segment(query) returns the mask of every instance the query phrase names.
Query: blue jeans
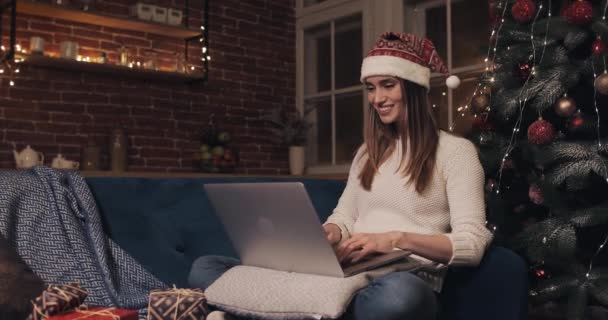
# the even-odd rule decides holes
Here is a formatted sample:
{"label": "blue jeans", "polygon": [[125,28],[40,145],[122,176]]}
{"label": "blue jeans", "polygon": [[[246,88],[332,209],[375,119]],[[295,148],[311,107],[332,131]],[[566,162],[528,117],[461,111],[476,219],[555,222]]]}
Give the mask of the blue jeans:
{"label": "blue jeans", "polygon": [[[357,292],[342,319],[363,320],[371,319],[396,320],[414,319],[421,320],[435,320],[439,309],[436,295],[429,285],[417,276],[408,272],[395,272],[376,279],[366,287]],[[206,289],[227,270],[240,263],[237,259],[219,256],[201,256],[194,262],[188,280],[191,287]]]}

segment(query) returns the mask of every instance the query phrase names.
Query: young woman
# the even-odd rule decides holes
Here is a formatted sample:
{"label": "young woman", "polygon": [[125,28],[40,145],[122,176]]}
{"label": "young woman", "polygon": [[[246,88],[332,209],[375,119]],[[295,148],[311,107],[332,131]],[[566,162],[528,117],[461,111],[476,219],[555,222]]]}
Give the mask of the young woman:
{"label": "young woman", "polygon": [[[436,272],[396,272],[377,279],[356,295],[349,309],[355,319],[435,319],[438,308],[434,291],[440,292],[446,265],[478,265],[491,238],[491,233],[485,227],[485,211],[483,189],[484,174],[474,145],[467,140],[440,131],[428,100],[428,94],[431,71],[447,73],[447,69],[439,57],[431,41],[408,34],[389,33],[383,33],[362,63],[361,80],[366,85],[370,116],[366,120],[364,142],[354,158],[346,187],[333,213],[327,220],[324,227],[328,240],[337,247],[338,258],[355,262],[373,253],[385,253],[397,249],[412,251],[413,255],[436,266]],[[449,87],[457,87],[459,80],[450,76],[447,81]]]}
{"label": "young woman", "polygon": [[[358,291],[349,307],[345,318],[358,320],[369,319],[397,320],[408,319],[436,319],[438,312],[438,304],[435,292],[440,292],[447,265],[477,265],[491,239],[491,233],[485,227],[485,211],[483,190],[484,174],[474,145],[467,140],[440,131],[428,100],[431,71],[448,73],[431,41],[410,34],[384,33],[363,61],[360,80],[366,85],[369,104],[369,115],[366,121],[364,142],[356,154],[350,169],[347,184],[336,208],[323,226],[329,242],[333,244],[340,260],[355,262],[373,253],[385,253],[394,250],[408,250],[416,257],[429,264],[423,273],[396,272],[377,278],[368,286]],[[230,258],[201,257],[194,263],[190,279],[191,284],[204,289],[238,261]],[[457,87],[458,78],[449,77],[447,82],[450,87]]]}

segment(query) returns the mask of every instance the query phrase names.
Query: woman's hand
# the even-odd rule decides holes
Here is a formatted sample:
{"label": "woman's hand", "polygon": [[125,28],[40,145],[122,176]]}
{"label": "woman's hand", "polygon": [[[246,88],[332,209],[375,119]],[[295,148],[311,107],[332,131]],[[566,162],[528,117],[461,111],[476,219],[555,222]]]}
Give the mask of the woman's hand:
{"label": "woman's hand", "polygon": [[341,235],[341,230],[336,224],[330,223],[327,224],[323,225],[326,237],[330,244],[333,246],[337,245],[340,241],[342,236]]}
{"label": "woman's hand", "polygon": [[349,260],[354,263],[374,253],[390,253],[396,246],[396,244],[403,234],[397,231],[390,231],[392,232],[378,233],[363,233],[355,234],[350,238],[339,245],[337,251],[337,256],[341,262]]}

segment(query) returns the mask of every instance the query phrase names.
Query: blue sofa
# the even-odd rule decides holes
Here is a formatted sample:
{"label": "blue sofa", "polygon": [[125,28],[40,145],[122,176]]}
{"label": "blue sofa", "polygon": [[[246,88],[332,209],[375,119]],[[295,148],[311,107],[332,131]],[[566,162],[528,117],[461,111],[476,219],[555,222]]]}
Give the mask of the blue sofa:
{"label": "blue sofa", "polygon": [[[187,277],[193,260],[202,255],[226,255],[237,256],[213,211],[203,189],[204,183],[291,181],[299,181],[304,184],[322,221],[329,215],[337,203],[345,185],[344,181],[304,178],[265,177],[143,178],[87,177],[87,181],[99,207],[106,231],[110,237],[131,254],[156,276],[168,284],[174,284],[178,287],[187,287]],[[492,319],[525,319],[527,311],[527,269],[523,259],[505,248],[491,246],[478,268],[453,268],[449,271],[441,296],[441,319],[483,320]]]}

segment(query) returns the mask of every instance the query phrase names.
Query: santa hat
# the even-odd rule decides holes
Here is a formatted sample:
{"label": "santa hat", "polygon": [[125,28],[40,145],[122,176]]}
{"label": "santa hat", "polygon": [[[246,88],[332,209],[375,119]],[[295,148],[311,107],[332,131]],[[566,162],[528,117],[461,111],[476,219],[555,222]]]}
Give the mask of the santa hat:
{"label": "santa hat", "polygon": [[[430,90],[430,80],[431,72],[438,72],[448,76],[449,72],[447,68],[438,54],[434,44],[430,40],[418,37],[412,34],[404,33],[385,32],[381,34],[374,47],[363,60],[360,79],[362,83],[366,78],[372,76],[395,76],[418,84]],[[449,88],[456,89],[460,84],[460,79],[453,75],[446,78],[446,84]]]}

